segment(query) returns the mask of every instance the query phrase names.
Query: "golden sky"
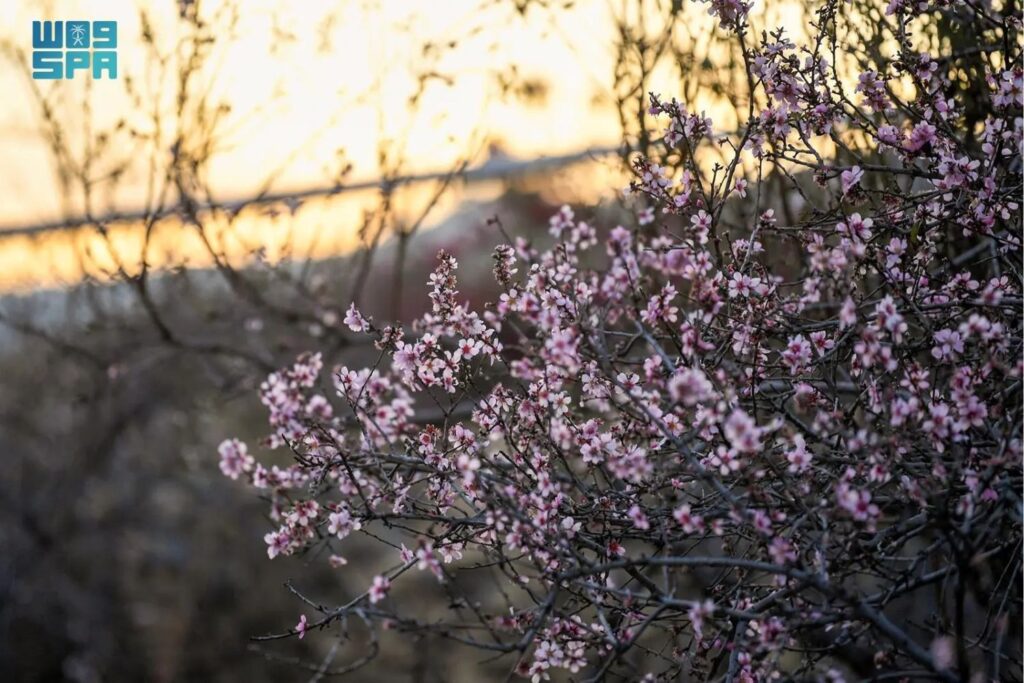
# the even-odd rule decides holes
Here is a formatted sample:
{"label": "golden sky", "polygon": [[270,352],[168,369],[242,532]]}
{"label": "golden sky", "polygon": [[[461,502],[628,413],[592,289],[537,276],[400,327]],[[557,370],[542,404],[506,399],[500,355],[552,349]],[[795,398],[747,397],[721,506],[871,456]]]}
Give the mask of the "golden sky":
{"label": "golden sky", "polygon": [[[522,17],[510,4],[463,0],[436,2],[281,2],[277,0],[240,1],[236,26],[215,44],[202,80],[212,99],[231,104],[219,153],[214,157],[210,175],[220,196],[242,196],[260,187],[270,173],[283,169],[276,184],[279,189],[325,183],[325,171],[336,165],[337,151],[343,148],[356,177],[377,177],[377,144],[383,139],[401,141],[409,172],[447,167],[483,137],[498,139],[509,154],[526,157],[574,151],[592,144],[614,142],[617,131],[613,110],[593,104],[608,86],[612,55],[608,6],[603,2],[584,2],[557,12],[532,11]],[[174,3],[107,0],[101,3],[64,0],[47,3],[17,2],[0,4],[0,23],[5,29],[3,37],[22,50],[29,50],[31,20],[41,18],[115,19],[118,24],[120,80],[84,82],[35,82],[53,100],[80,149],[83,99],[91,105],[95,129],[124,117],[144,128],[146,113],[132,110],[123,90],[124,77],[160,82],[139,36],[139,9],[148,11],[161,47],[170,54],[182,34]],[[0,191],[0,221],[4,226],[62,216],[48,151],[39,131],[41,117],[24,74],[7,62],[0,71],[0,87],[12,97],[0,112],[0,146],[4,165],[24,172],[6,173]],[[513,63],[524,77],[548,84],[546,99],[535,104],[499,97],[497,75]],[[407,106],[421,72],[435,72],[414,114]],[[203,2],[203,13],[226,25],[226,2]],[[142,172],[125,179],[120,208],[139,190]],[[163,76],[164,95],[171,93],[174,73]],[[445,47],[424,56],[423,46],[430,42]]]}
{"label": "golden sky", "polygon": [[[386,148],[404,173],[449,169],[461,159],[484,162],[491,142],[507,155],[527,159],[619,143],[622,134],[612,100],[616,18],[637,4],[608,0],[585,0],[517,11],[515,2],[487,0],[302,0],[203,0],[201,7],[216,36],[204,68],[192,82],[192,92],[231,107],[219,125],[207,175],[214,195],[221,200],[246,197],[266,187],[278,191],[328,185],[340,166],[339,149],[352,165],[350,180],[380,177],[379,149]],[[166,163],[173,138],[177,66],[187,51],[176,2],[44,0],[0,2],[0,38],[17,53],[29,54],[32,19],[105,19],[118,21],[119,80],[31,81],[10,57],[0,61],[0,87],[8,100],[0,111],[0,228],[58,219],[82,210],[80,194],[61,192],[34,87],[52,107],[75,163],[89,157],[97,133],[124,120],[126,126],[112,136],[94,176],[123,161],[127,169],[116,184],[97,183],[92,212],[140,209],[146,202],[150,162]],[[86,270],[81,254],[97,260],[105,250],[94,233],[43,239],[0,239],[0,289],[21,289],[75,280]],[[372,192],[361,199],[339,203],[303,219],[304,210],[290,220],[308,237],[337,250],[352,246],[355,225]],[[281,242],[282,221],[255,215],[246,230],[250,244]],[[524,98],[502,94],[501,78],[509,78],[513,65],[519,83],[539,84],[540,97]],[[693,4],[692,33],[711,32],[714,23],[698,2]],[[172,262],[176,248],[187,261],[190,249],[175,232],[161,248]],[[152,26],[160,64],[140,36],[142,13]],[[655,87],[671,96],[677,86],[668,71],[655,73]],[[438,221],[458,204],[458,194],[431,217]],[[152,112],[162,113],[161,134],[155,135]],[[130,260],[138,240],[125,241],[125,258]],[[134,100],[125,93],[129,81],[137,94]],[[137,130],[141,136],[130,139],[125,130]],[[415,205],[415,191],[405,198]]]}

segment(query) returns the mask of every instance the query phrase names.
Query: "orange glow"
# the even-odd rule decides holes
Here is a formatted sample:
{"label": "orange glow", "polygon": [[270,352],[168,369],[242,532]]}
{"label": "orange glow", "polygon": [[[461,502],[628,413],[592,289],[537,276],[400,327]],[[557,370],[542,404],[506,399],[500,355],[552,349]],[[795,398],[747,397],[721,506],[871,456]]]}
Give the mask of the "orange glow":
{"label": "orange glow", "polygon": [[[206,179],[217,200],[247,197],[267,188],[278,191],[329,185],[339,166],[339,149],[352,165],[351,180],[380,177],[379,150],[389,148],[388,168],[407,173],[450,169],[462,161],[485,162],[490,143],[509,156],[526,159],[618,143],[621,135],[612,89],[617,3],[575,2],[570,9],[517,11],[513,3],[486,3],[479,0],[284,3],[279,0],[205,0],[202,14],[221,29],[192,91],[231,108],[219,125]],[[120,120],[151,139],[114,135],[105,154],[127,165],[117,185],[98,183],[91,199],[91,214],[138,209],[146,203],[150,163],[167,164],[175,128],[174,67],[159,68],[140,37],[140,11],[145,12],[156,36],[155,46],[172,64],[187,51],[176,3],[108,0],[101,4],[71,0],[40,3],[21,0],[0,5],[1,37],[16,50],[28,54],[32,19],[112,19],[118,21],[120,80],[33,82],[7,59],[0,70],[0,88],[9,95],[0,123],[4,183],[0,187],[0,225],[11,227],[78,214],[85,208],[81,190],[62,191],[43,131],[45,124],[31,90],[36,85],[53,107],[75,162],[81,164],[95,144],[87,133],[111,128]],[[212,226],[228,259],[241,262],[259,245],[271,260],[299,254],[317,257],[347,252],[357,246],[356,229],[376,195],[370,192],[307,203],[295,216],[271,216],[264,210],[245,211],[226,232],[222,222]],[[74,282],[87,275],[102,277],[115,266],[110,247],[130,272],[138,267],[142,242],[138,225],[113,227],[109,243],[93,230],[36,237],[0,237],[0,290],[22,290]],[[209,266],[211,261],[193,231],[170,219],[159,222],[147,256],[153,266]],[[573,175],[591,200],[623,186],[624,179],[593,163]],[[442,220],[464,199],[496,198],[502,187],[494,182],[455,190],[432,211],[427,226]],[[521,78],[538,86],[530,99],[502,94],[498,77],[513,64]],[[690,36],[710,35],[715,23],[700,3],[686,3]],[[425,187],[405,189],[396,199],[399,212],[414,216],[431,190]],[[802,22],[793,4],[775,4],[766,19],[798,30]],[[669,95],[680,94],[674,73],[662,65],[651,76],[651,87]],[[716,116],[716,125],[734,126],[730,110],[702,97],[690,105]],[[129,79],[140,95],[134,103],[124,90]],[[161,112],[162,128],[156,138],[152,112]],[[409,104],[426,78],[415,107]],[[285,238],[292,240],[292,254],[285,253]],[[227,31],[235,7],[238,21]]]}

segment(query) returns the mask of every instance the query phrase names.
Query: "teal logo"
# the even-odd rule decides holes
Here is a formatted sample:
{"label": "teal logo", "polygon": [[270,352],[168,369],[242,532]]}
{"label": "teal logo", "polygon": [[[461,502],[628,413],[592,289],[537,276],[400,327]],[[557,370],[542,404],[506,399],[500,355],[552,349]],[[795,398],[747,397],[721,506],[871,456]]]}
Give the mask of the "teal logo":
{"label": "teal logo", "polygon": [[117,55],[117,21],[86,21],[32,21],[32,78],[39,80],[75,79],[77,73],[83,72],[95,79],[116,79],[118,74]]}

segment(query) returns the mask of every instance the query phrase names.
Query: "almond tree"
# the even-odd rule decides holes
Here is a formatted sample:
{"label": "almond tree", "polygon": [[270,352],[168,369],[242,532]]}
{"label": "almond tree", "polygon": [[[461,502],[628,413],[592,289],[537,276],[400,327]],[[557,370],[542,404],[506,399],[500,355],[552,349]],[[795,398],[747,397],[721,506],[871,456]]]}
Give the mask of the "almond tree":
{"label": "almond tree", "polygon": [[[495,304],[473,311],[458,295],[455,259],[442,252],[429,284],[432,308],[408,330],[371,320],[351,306],[344,322],[380,350],[373,367],[324,369],[321,354],[311,353],[268,377],[258,392],[271,417],[266,447],[290,456],[268,468],[235,439],[220,446],[221,469],[267,497],[274,526],[265,536],[269,558],[299,554],[352,572],[345,538],[362,533],[384,545],[384,557],[361,595],[314,596],[292,587],[302,606],[297,627],[264,639],[332,635],[343,642],[351,627],[434,633],[508,658],[515,671],[537,682],[564,668],[572,680],[1021,680],[1021,526],[1021,15],[1017,5],[952,1],[859,6],[859,25],[849,4],[827,0],[802,38],[750,30],[747,2],[714,0],[707,5],[744,58],[749,114],[738,131],[718,131],[712,119],[681,102],[650,95],[650,114],[665,121],[662,145],[634,161],[627,203],[634,217],[618,226],[592,226],[584,209],[566,207],[550,219],[551,248],[510,239],[494,250],[494,275],[503,292]],[[399,589],[421,572],[432,575],[450,599],[449,619],[424,618]],[[467,589],[469,578],[493,586],[486,594]],[[362,665],[365,655],[342,665],[340,673]]]}

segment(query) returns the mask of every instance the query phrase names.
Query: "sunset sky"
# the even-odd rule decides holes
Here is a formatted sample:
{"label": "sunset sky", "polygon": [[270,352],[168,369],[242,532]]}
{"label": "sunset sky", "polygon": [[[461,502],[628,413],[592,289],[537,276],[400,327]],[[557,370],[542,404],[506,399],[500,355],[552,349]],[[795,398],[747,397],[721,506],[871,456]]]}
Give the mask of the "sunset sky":
{"label": "sunset sky", "polygon": [[[625,13],[637,25],[634,3],[596,1],[533,6],[521,14],[512,3],[463,0],[440,2],[307,2],[283,4],[264,0],[241,3],[207,2],[200,4],[217,37],[204,69],[192,81],[193,93],[202,92],[211,108],[222,103],[230,108],[218,124],[215,148],[206,175],[217,200],[246,198],[265,188],[277,192],[329,185],[345,162],[353,164],[349,181],[380,178],[379,149],[387,148],[391,166],[407,173],[449,169],[464,159],[477,166],[495,151],[523,160],[616,144],[622,139],[613,96],[615,18]],[[151,163],[166,163],[174,130],[176,70],[187,51],[176,3],[112,0],[101,4],[60,0],[42,3],[24,1],[0,4],[0,22],[6,55],[0,68],[0,85],[9,102],[0,112],[0,227],[11,228],[81,213],[81,196],[60,192],[53,156],[45,138],[39,96],[51,105],[75,164],[87,158],[97,135],[124,120],[125,126],[112,134],[94,176],[123,162],[127,169],[116,184],[98,182],[93,199],[92,214],[143,208]],[[29,58],[33,19],[105,19],[119,22],[119,80],[32,81],[16,61]],[[81,253],[102,254],[95,234],[34,239],[0,239],[0,289],[18,289],[76,279],[82,270]],[[335,202],[329,213],[330,235],[323,241],[324,212],[315,219],[296,217],[298,233],[318,234],[329,252],[352,246],[353,225],[374,193],[366,193],[362,201]],[[272,245],[282,226],[263,217],[249,217],[248,233]],[[695,35],[711,35],[715,24],[699,3],[686,8],[695,17],[689,29]],[[671,95],[677,89],[669,70],[659,67],[651,77],[654,87]],[[148,18],[160,57],[155,59],[141,37],[143,11]],[[459,203],[455,196],[431,215],[435,223]],[[171,249],[189,250],[176,234],[167,238]],[[163,116],[159,139],[154,135],[154,112]],[[784,4],[771,10],[785,21]],[[125,93],[129,82],[137,94],[134,101]],[[416,205],[416,191],[403,199]],[[512,92],[501,92],[511,77]]]}

